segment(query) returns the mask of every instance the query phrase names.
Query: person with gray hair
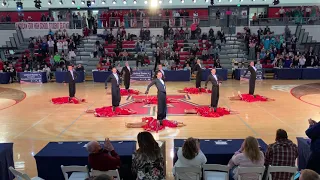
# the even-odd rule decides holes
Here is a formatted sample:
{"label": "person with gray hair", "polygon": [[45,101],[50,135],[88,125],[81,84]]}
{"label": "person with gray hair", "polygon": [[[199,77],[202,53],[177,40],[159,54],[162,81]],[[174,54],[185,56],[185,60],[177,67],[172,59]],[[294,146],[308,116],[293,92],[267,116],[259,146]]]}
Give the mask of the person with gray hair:
{"label": "person with gray hair", "polygon": [[303,170],[301,172],[301,176],[300,174],[299,180],[320,180],[320,178],[319,173],[318,175],[315,171],[308,169]]}
{"label": "person with gray hair", "polygon": [[105,139],[105,140],[103,148],[100,146],[99,142],[95,141],[90,141],[87,145],[87,151],[89,152],[88,161],[91,168],[95,170],[103,171],[114,170],[120,167],[121,162],[119,156],[115,151],[113,146],[109,139]]}

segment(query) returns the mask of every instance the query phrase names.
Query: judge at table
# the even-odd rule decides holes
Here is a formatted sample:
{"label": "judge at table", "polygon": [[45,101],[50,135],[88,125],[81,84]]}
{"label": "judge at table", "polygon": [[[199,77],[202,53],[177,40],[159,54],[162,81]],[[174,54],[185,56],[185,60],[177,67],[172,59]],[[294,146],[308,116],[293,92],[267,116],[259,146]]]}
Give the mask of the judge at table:
{"label": "judge at table", "polygon": [[70,66],[72,65],[68,66],[68,72],[66,74],[64,82],[66,84],[67,81],[69,85],[69,100],[74,97],[75,97],[76,89],[76,80],[78,76],[76,72],[74,71],[72,66]]}
{"label": "judge at table", "polygon": [[115,111],[115,108],[119,106],[121,100],[120,91],[120,78],[118,74],[117,75],[117,70],[114,66],[112,69],[112,74],[108,76],[108,77],[105,82],[105,89],[107,89],[107,85],[109,81],[111,81],[111,85],[112,103],[113,111]]}
{"label": "judge at table", "polygon": [[198,59],[193,71],[195,72],[196,70],[196,88],[201,88],[201,82],[202,68],[200,63],[201,63],[200,59]]}
{"label": "judge at table", "polygon": [[129,64],[130,63],[126,62],[124,67],[122,69],[120,75],[121,73],[121,77],[122,75],[124,79],[124,85],[126,90],[128,90],[130,87],[130,80],[132,73],[133,73],[131,67],[130,69]]}
{"label": "judge at table", "polygon": [[214,109],[214,112],[216,112],[218,106],[219,96],[219,87],[220,85],[218,76],[216,74],[216,69],[211,69],[211,73],[208,77],[206,82],[205,83],[205,88],[207,88],[208,81],[209,82],[213,83],[212,84],[211,102],[211,103],[210,107]]}
{"label": "judge at table", "polygon": [[157,92],[157,96],[158,102],[157,107],[158,105],[157,120],[161,121],[160,122],[161,125],[162,123],[162,119],[163,121],[166,117],[167,110],[166,95],[166,87],[164,82],[162,78],[162,74],[159,70],[157,73],[157,78],[152,81],[148,86],[146,91],[145,94],[148,94],[149,92],[150,87],[154,85],[156,86],[158,91]]}

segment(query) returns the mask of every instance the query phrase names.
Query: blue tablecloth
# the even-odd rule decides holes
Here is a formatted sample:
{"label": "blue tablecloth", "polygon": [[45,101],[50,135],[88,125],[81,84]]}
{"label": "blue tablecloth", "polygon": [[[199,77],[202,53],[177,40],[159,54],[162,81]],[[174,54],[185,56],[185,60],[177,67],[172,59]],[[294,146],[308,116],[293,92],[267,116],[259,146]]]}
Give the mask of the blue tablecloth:
{"label": "blue tablecloth", "polygon": [[[81,166],[88,165],[88,153],[85,147],[82,147],[88,142],[66,142],[60,143],[54,142],[50,142],[38,153],[34,156],[37,164],[38,176],[46,180],[64,180],[61,170],[61,164],[66,166],[71,165],[79,165]],[[119,155],[121,160],[120,177],[130,180],[132,179],[131,169],[132,159],[132,155],[136,149],[136,141],[111,141],[116,151]]]}
{"label": "blue tablecloth", "polygon": [[47,83],[47,79],[46,72],[19,72],[18,74],[18,78],[21,84],[23,82],[32,83]]}
{"label": "blue tablecloth", "polygon": [[108,77],[108,76],[112,74],[112,72],[110,71],[93,71],[93,81],[96,82],[102,82],[104,83]]}
{"label": "blue tablecloth", "polygon": [[302,75],[302,79],[320,79],[320,68],[305,68],[304,70],[303,68]]}
{"label": "blue tablecloth", "polygon": [[[59,83],[63,83],[65,81],[66,81],[65,83],[68,83],[68,79],[66,79],[66,75],[67,71],[56,71],[55,74],[56,82]],[[75,74],[76,72],[78,76],[76,80],[76,83],[80,83],[84,82],[85,78],[85,73],[82,71],[76,71]]]}
{"label": "blue tablecloth", "polygon": [[169,81],[190,81],[191,76],[191,72],[188,70],[180,70],[174,71],[166,70],[164,71],[166,79],[164,80]]}
{"label": "blue tablecloth", "polygon": [[0,179],[3,180],[13,180],[14,178],[13,174],[10,172],[8,168],[11,166],[14,167],[13,152],[13,143],[0,143]]}
{"label": "blue tablecloth", "polygon": [[308,160],[311,153],[310,148],[310,143],[309,145],[310,140],[305,138],[299,137],[297,137],[298,147],[298,166],[299,170],[305,169],[307,165]]}
{"label": "blue tablecloth", "polygon": [[0,84],[8,84],[10,81],[10,73],[6,72],[0,72]]}
{"label": "blue tablecloth", "polygon": [[[225,80],[223,81],[227,80],[228,74],[228,70],[226,69],[216,69],[216,74],[222,78],[222,80]],[[202,75],[201,79],[202,81],[206,81],[211,72],[211,69],[206,69],[202,70]]]}
{"label": "blue tablecloth", "polygon": [[[207,164],[218,164],[227,165],[230,159],[231,159],[235,152],[239,150],[244,140],[245,139],[232,139],[231,141],[227,141],[228,145],[216,145],[215,142],[218,139],[202,140],[204,139],[200,140],[201,148],[202,151],[205,155],[207,159]],[[184,139],[175,139],[174,142],[174,153],[175,151],[174,164],[177,160],[177,158],[176,154],[179,147],[183,147],[182,146],[184,142]],[[259,139],[258,140],[263,152],[267,151],[267,145],[263,140]],[[227,140],[222,140],[225,141]]]}
{"label": "blue tablecloth", "polygon": [[274,69],[274,79],[302,79],[302,75],[303,69],[293,69],[285,68],[283,69]]}
{"label": "blue tablecloth", "polygon": [[[241,76],[243,76],[247,69],[235,69],[235,78],[236,80],[240,80]],[[257,80],[261,80],[264,79],[264,73],[265,73],[264,69],[257,69]],[[248,75],[247,73],[246,78],[249,78],[250,74],[249,76],[250,72],[248,72]]]}

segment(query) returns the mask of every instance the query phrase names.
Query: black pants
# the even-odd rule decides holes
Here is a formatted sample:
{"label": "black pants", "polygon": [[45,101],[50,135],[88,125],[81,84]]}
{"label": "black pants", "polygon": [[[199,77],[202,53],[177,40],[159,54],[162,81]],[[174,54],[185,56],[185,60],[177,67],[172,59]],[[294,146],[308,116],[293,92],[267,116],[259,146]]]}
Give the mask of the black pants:
{"label": "black pants", "polygon": [[130,87],[130,77],[128,78],[124,78],[124,84],[126,90],[127,88],[127,91]]}
{"label": "black pants", "polygon": [[249,83],[249,93],[250,95],[254,95],[255,87],[256,78],[250,78]]}
{"label": "black pants", "polygon": [[196,78],[196,88],[200,88],[201,86],[201,76],[197,75]]}
{"label": "black pants", "polygon": [[143,60],[137,60],[136,63],[136,67],[140,67],[138,66],[140,62],[141,68],[143,65]]}
{"label": "black pants", "polygon": [[76,89],[76,83],[74,82],[69,82],[69,96],[70,98],[75,97]]}
{"label": "black pants", "polygon": [[157,107],[158,105],[157,119],[160,120],[160,121],[165,119],[166,118],[167,108],[166,97],[166,93],[164,92],[159,92],[158,90],[157,99],[158,97],[158,102]]}
{"label": "black pants", "polygon": [[118,107],[120,103],[121,99],[120,93],[120,89],[119,86],[117,87],[112,87],[111,94],[112,92],[112,106],[114,107]]}
{"label": "black pants", "polygon": [[319,166],[320,158],[320,153],[318,152],[314,152],[314,153],[312,152],[307,163],[307,165],[306,169],[310,169],[318,173],[319,175],[320,173],[320,164]]}
{"label": "black pants", "polygon": [[211,100],[211,107],[216,109],[218,107],[219,95],[219,87],[212,87]]}
{"label": "black pants", "polygon": [[154,68],[154,72],[156,72],[156,70],[159,63],[160,65],[160,60],[156,60]]}

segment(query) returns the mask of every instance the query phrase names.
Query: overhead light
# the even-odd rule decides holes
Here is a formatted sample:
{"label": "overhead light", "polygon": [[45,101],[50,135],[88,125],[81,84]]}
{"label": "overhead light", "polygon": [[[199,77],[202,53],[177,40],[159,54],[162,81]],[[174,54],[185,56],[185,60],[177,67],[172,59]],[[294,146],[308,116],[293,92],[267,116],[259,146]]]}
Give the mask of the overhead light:
{"label": "overhead light", "polygon": [[75,0],[72,0],[72,4],[74,5],[75,4]]}
{"label": "overhead light", "polygon": [[22,10],[23,8],[23,3],[20,1],[16,2],[17,11],[18,10]]}
{"label": "overhead light", "polygon": [[36,0],[34,1],[35,5],[35,8],[40,9],[41,9],[41,1],[40,0]]}
{"label": "overhead light", "polygon": [[59,3],[61,5],[64,3],[62,2],[64,1],[60,0]]}
{"label": "overhead light", "polygon": [[274,0],[273,3],[273,5],[278,5],[280,2],[280,0]]}
{"label": "overhead light", "polygon": [[8,3],[4,0],[2,3],[2,6],[6,6],[7,4]]}
{"label": "overhead light", "polygon": [[90,0],[88,0],[87,3],[87,7],[91,7],[92,3]]}
{"label": "overhead light", "polygon": [[193,1],[195,4],[197,0],[193,0]]}
{"label": "overhead light", "polygon": [[184,3],[184,0],[181,0],[181,3]]}
{"label": "overhead light", "polygon": [[112,0],[114,1],[111,3],[116,4],[117,3],[116,0]]}
{"label": "overhead light", "polygon": [[133,0],[133,3],[136,4],[138,2],[135,0]]}
{"label": "overhead light", "polygon": [[146,0],[144,2],[144,4],[148,4],[148,1]]}
{"label": "overhead light", "polygon": [[162,4],[162,0],[159,0],[159,4]]}
{"label": "overhead light", "polygon": [[95,0],[92,0],[91,3],[92,5],[95,4]]}
{"label": "overhead light", "polygon": [[123,4],[127,4],[127,1],[125,0],[123,0]]}
{"label": "overhead light", "polygon": [[210,0],[205,0],[206,3],[210,2],[208,1]]}
{"label": "overhead light", "polygon": [[169,0],[170,5],[172,2],[172,0]]}
{"label": "overhead light", "polygon": [[100,3],[105,4],[106,2],[106,0],[102,0],[102,2]]}
{"label": "overhead light", "polygon": [[85,0],[81,0],[81,4],[85,4]]}

